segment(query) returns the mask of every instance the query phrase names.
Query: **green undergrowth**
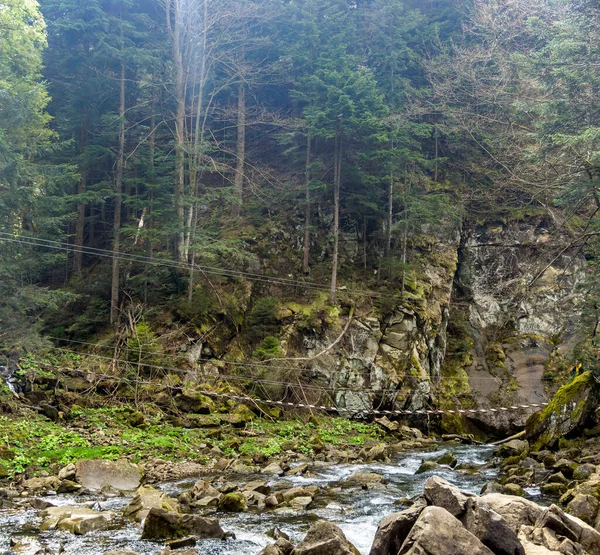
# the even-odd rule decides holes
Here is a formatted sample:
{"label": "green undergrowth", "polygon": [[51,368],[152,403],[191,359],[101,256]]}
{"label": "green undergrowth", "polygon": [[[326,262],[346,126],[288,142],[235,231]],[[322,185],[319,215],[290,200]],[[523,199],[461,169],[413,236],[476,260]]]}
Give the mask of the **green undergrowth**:
{"label": "green undergrowth", "polygon": [[260,454],[268,457],[289,451],[310,455],[320,451],[325,445],[344,446],[360,446],[383,438],[383,433],[377,425],[324,416],[271,420],[256,418],[242,429],[227,426],[203,428],[187,428],[173,424],[160,411],[145,415],[129,406],[98,408],[83,408],[74,406],[67,421],[57,423],[34,413],[24,415],[0,415],[0,478],[11,478],[26,471],[28,475],[35,475],[42,471],[56,472],[59,468],[78,460],[98,458],[112,460],[129,456],[135,463],[155,456],[169,461],[190,460],[206,464],[213,455],[208,452],[216,446],[227,456]]}

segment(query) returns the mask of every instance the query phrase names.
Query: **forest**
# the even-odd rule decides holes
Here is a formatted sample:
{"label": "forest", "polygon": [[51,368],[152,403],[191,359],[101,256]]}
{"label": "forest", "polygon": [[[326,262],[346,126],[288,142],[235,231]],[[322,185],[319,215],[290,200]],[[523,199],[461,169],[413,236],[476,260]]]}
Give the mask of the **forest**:
{"label": "forest", "polygon": [[0,0],[0,553],[105,555],[171,554],[353,555],[600,553],[600,5],[597,0]]}

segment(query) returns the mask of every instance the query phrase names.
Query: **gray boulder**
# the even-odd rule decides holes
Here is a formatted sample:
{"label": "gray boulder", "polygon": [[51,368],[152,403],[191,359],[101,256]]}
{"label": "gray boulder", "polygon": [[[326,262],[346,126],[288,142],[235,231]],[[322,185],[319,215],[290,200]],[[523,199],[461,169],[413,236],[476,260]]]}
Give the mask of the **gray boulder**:
{"label": "gray boulder", "polygon": [[217,519],[213,518],[207,518],[196,515],[183,515],[156,508],[151,508],[144,522],[142,532],[142,539],[154,540],[163,539],[169,539],[193,535],[200,539],[212,538],[223,539],[225,535]]}
{"label": "gray boulder", "polygon": [[469,497],[473,497],[473,494],[463,492],[442,478],[435,476],[431,476],[427,481],[425,485],[424,494],[428,504],[443,508],[455,517],[463,514],[466,509],[466,504]]}
{"label": "gray boulder", "polygon": [[136,465],[124,460],[115,461],[101,460],[84,460],[75,463],[75,478],[77,482],[87,489],[92,490],[99,490],[108,487],[121,491],[134,491],[140,486],[141,480],[143,475],[141,469]]}
{"label": "gray boulder", "polygon": [[379,524],[370,553],[370,555],[396,555],[414,525],[425,507],[423,504],[417,504],[404,511],[387,516]]}
{"label": "gray boulder", "polygon": [[497,555],[524,555],[525,551],[515,532],[501,516],[483,503],[479,503],[478,499],[472,498],[467,500],[465,513],[460,519],[466,529],[478,538],[484,545],[488,547]]}
{"label": "gray boulder", "polygon": [[522,525],[534,525],[537,520],[538,516],[542,513],[543,509],[535,503],[520,497],[496,493],[483,495],[479,500],[480,503],[484,503],[501,516],[515,533],[518,534],[519,530]]}
{"label": "gray boulder", "polygon": [[348,541],[340,528],[334,524],[324,520],[319,520],[312,525],[304,539],[292,550],[291,555],[360,555],[359,551]]}
{"label": "gray boulder", "polygon": [[479,539],[464,528],[460,521],[442,507],[425,507],[396,555],[494,555],[492,551],[484,545]]}

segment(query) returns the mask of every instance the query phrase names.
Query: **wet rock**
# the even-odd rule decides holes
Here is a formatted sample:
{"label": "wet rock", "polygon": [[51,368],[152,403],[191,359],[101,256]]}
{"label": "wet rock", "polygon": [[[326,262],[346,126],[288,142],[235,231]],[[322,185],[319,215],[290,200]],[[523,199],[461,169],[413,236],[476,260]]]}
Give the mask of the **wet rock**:
{"label": "wet rock", "polygon": [[519,497],[496,493],[483,495],[479,501],[486,504],[494,511],[502,516],[514,532],[517,533],[522,525],[534,525],[543,509],[534,502]]}
{"label": "wet rock", "polygon": [[217,519],[213,518],[207,518],[196,515],[180,515],[179,513],[169,512],[162,509],[151,508],[145,520],[142,531],[142,539],[154,540],[163,539],[171,539],[193,535],[201,539],[210,538],[223,539],[225,535]]}
{"label": "wet rock", "polygon": [[295,510],[305,510],[313,501],[312,497],[308,496],[303,496],[299,497],[296,497],[290,500],[288,503],[291,508]]}
{"label": "wet rock", "polygon": [[359,551],[348,541],[340,528],[333,524],[323,520],[319,520],[312,525],[304,539],[292,550],[291,555],[360,555]]}
{"label": "wet rock", "polygon": [[426,505],[418,504],[404,511],[387,516],[380,522],[371,548],[370,555],[396,555]]}
{"label": "wet rock", "polygon": [[242,512],[247,510],[247,498],[241,493],[237,493],[236,492],[232,493],[224,494],[221,498],[218,504],[218,508],[223,511],[230,512]]}
{"label": "wet rock", "polygon": [[448,452],[437,459],[436,459],[435,463],[436,462],[440,465],[446,465],[452,467],[450,468],[455,468],[458,462],[456,457],[453,453],[449,452]]}
{"label": "wet rock", "polygon": [[503,486],[497,482],[487,482],[482,488],[480,493],[483,494],[500,493],[501,495],[504,491],[504,490]]}
{"label": "wet rock", "polygon": [[194,536],[188,536],[188,537],[172,540],[166,541],[166,547],[173,549],[180,549],[188,547],[194,547],[197,542],[197,538]]}
{"label": "wet rock", "polygon": [[293,499],[297,497],[312,497],[318,492],[319,488],[315,486],[309,486],[307,487],[295,487],[285,491],[281,493],[281,497],[283,502],[288,503]]}
{"label": "wet rock", "polygon": [[482,544],[480,540],[463,527],[460,521],[442,507],[431,506],[423,509],[420,515],[400,549],[398,555],[494,555],[491,550]]}
{"label": "wet rock", "polygon": [[430,460],[424,460],[418,469],[415,474],[419,474],[435,470],[440,466],[437,462]]}
{"label": "wet rock", "polygon": [[269,544],[271,545],[267,545],[264,549],[260,551],[258,555],[285,555],[282,550],[278,546],[274,544]]}
{"label": "wet rock", "polygon": [[275,507],[279,505],[279,502],[276,495],[271,495],[265,498],[265,506],[269,508],[271,508]]}
{"label": "wet rock", "polygon": [[466,501],[466,509],[464,514],[460,519],[465,528],[479,539],[482,543],[493,551],[495,555],[524,555],[524,549],[515,532],[501,516],[484,503],[479,503],[479,499],[471,498]]}
{"label": "wet rock", "polygon": [[286,472],[286,475],[291,476],[304,474],[308,469],[308,464],[304,463],[299,465],[292,468]]}
{"label": "wet rock", "polygon": [[134,496],[125,508],[123,512],[124,517],[133,519],[139,522],[142,522],[152,508],[158,508],[173,512],[180,512],[179,504],[176,500],[169,497],[163,492],[156,489],[150,486],[142,486],[136,492]]}
{"label": "wet rock", "polygon": [[243,491],[251,492],[255,491],[264,495],[268,495],[272,489],[268,486],[268,482],[265,480],[255,480],[244,485],[241,489]]}
{"label": "wet rock", "polygon": [[527,441],[515,439],[508,442],[497,447],[494,451],[494,455],[505,458],[515,456],[519,456],[527,452],[529,445]]}
{"label": "wet rock", "polygon": [[347,480],[348,483],[356,484],[360,485],[373,484],[377,483],[380,484],[385,484],[386,482],[384,476],[376,473],[357,473],[350,476]]}
{"label": "wet rock", "polygon": [[466,509],[466,504],[469,497],[474,494],[466,494],[442,478],[435,476],[431,476],[427,481],[425,485],[424,494],[428,504],[443,508],[453,516],[457,516],[463,514]]}
{"label": "wet rock", "polygon": [[120,491],[132,491],[137,489],[140,485],[142,477],[141,469],[136,465],[124,460],[117,461],[97,460],[83,460],[75,464],[76,470],[75,477],[77,482],[81,484],[84,488],[91,490],[100,490],[106,487],[110,487]]}

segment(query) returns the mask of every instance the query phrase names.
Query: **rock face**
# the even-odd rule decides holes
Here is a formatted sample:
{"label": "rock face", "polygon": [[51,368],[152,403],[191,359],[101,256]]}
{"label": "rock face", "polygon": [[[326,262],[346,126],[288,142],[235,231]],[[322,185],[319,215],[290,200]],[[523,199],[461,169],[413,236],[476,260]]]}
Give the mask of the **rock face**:
{"label": "rock face", "polygon": [[600,389],[593,377],[591,372],[586,372],[560,388],[548,406],[541,411],[533,415],[527,420],[526,429],[527,437],[532,449],[536,451],[555,444],[558,439],[583,426],[598,405],[600,398]]}
{"label": "rock face", "polygon": [[140,485],[142,477],[142,473],[139,467],[127,461],[86,460],[75,463],[75,477],[76,481],[86,488],[92,490],[101,490],[102,488],[109,487],[121,491],[132,491],[137,489]]}
{"label": "rock face", "polygon": [[347,540],[344,534],[339,527],[327,521],[319,520],[312,525],[304,539],[292,550],[291,555],[360,555],[359,551]]}

